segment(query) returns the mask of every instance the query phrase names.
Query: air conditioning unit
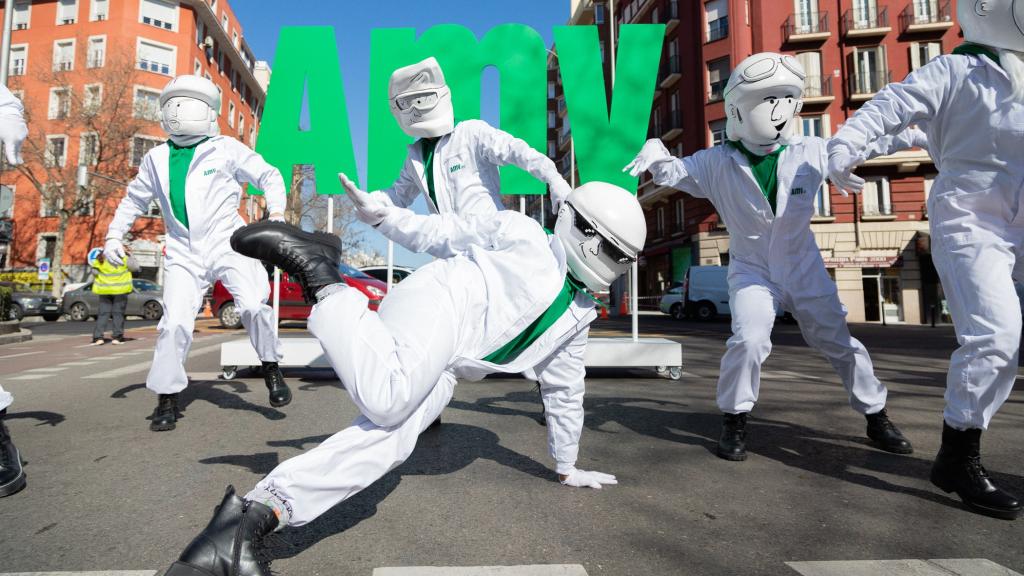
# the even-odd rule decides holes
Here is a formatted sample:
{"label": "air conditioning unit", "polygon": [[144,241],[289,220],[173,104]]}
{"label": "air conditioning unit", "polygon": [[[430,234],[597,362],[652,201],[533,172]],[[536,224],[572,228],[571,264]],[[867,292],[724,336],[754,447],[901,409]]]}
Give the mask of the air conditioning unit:
{"label": "air conditioning unit", "polygon": [[28,23],[17,23],[15,26],[15,30],[24,30],[28,29]]}
{"label": "air conditioning unit", "polygon": [[96,20],[99,21],[103,21],[107,20],[107,14],[105,13],[98,13],[96,16]]}
{"label": "air conditioning unit", "polygon": [[77,19],[73,18],[64,18],[66,19],[62,19],[61,24],[64,25],[75,24]]}

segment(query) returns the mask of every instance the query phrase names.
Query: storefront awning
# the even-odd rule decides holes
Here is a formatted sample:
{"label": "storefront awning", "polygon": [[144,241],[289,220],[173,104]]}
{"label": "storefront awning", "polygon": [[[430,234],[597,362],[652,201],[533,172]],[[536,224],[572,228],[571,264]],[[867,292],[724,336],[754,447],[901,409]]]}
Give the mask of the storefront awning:
{"label": "storefront awning", "polygon": [[823,257],[826,268],[881,268],[898,267],[902,266],[902,257],[897,253],[890,255],[861,256],[843,257]]}

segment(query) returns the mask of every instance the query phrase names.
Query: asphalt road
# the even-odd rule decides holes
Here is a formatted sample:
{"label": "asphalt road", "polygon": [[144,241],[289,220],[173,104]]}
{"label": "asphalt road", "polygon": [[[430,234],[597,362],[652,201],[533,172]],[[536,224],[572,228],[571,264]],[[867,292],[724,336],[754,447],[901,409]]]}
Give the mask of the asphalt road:
{"label": "asphalt road", "polygon": [[[734,574],[795,574],[787,561],[982,558],[1024,572],[1024,521],[1004,522],[964,512],[956,499],[932,487],[925,477],[939,444],[944,373],[954,342],[950,328],[855,326],[854,331],[871,350],[880,378],[890,387],[889,412],[915,445],[914,456],[882,454],[865,443],[863,418],[849,408],[842,388],[827,362],[805,347],[795,325],[779,325],[750,428],[749,461],[731,464],[712,455],[720,422],[713,389],[729,325],[680,323],[661,317],[642,317],[642,332],[676,338],[684,344],[685,374],[677,383],[643,370],[593,370],[588,379],[586,423],[578,466],[616,474],[621,484],[598,491],[566,488],[556,482],[535,395],[528,381],[508,377],[461,383],[439,429],[426,432],[412,457],[368,489],[304,527],[281,531],[273,548],[275,571],[289,575],[368,575],[383,566],[509,566],[535,564],[581,564],[589,575]],[[183,395],[184,416],[175,432],[152,434],[146,426],[156,397],[143,387],[156,330],[150,325],[132,329],[128,345],[88,347],[88,334],[58,324],[40,327],[34,342],[0,347],[0,382],[16,395],[7,423],[27,461],[28,489],[0,502],[0,572],[164,569],[206,522],[228,483],[244,492],[279,462],[310,448],[351,421],[357,412],[337,381],[324,371],[286,372],[295,390],[294,403],[280,410],[268,407],[262,379],[217,380],[219,343],[241,335],[201,325],[188,368],[195,381]],[[1014,392],[984,438],[985,463],[1000,484],[1024,496],[1023,392]],[[625,322],[606,321],[595,324],[593,335],[621,334]]]}

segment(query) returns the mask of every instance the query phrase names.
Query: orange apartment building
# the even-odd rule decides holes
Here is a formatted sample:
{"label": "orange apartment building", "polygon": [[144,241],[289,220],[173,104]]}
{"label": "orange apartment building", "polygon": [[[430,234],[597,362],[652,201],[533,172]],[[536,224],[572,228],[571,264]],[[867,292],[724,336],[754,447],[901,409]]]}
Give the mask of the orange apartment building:
{"label": "orange apartment building", "polygon": [[[609,28],[613,19],[604,16],[614,7],[616,23],[665,23],[666,36],[658,85],[653,104],[649,137],[660,137],[674,154],[685,155],[724,141],[725,115],[722,93],[734,65],[751,54],[768,50],[796,55],[808,73],[801,127],[804,134],[828,137],[884,84],[900,79],[935,56],[948,53],[962,41],[955,23],[956,1],[952,0],[659,0],[573,0],[571,24],[593,23]],[[827,183],[817,194],[813,229],[826,265],[837,284],[851,321],[929,322],[932,310],[941,318],[943,296],[930,256],[925,199],[936,170],[925,150],[909,150],[871,161],[859,172],[869,180],[864,195],[844,198]],[[640,296],[651,304],[692,265],[724,265],[728,263],[728,231],[709,203],[669,188],[655,186],[646,176],[637,192],[648,218],[648,239],[640,265]],[[567,151],[557,147],[553,156],[560,167],[568,166]],[[564,129],[560,122],[552,132],[561,136]]]}
{"label": "orange apartment building", "polygon": [[[222,132],[254,147],[269,77],[265,61],[258,64],[244,37],[242,27],[227,0],[21,0],[15,3],[8,87],[25,103],[31,137],[45,135],[48,160],[69,167],[89,163],[95,144],[90,133],[75,133],[67,128],[72,106],[117,97],[118,112],[137,118],[139,128],[130,141],[130,167],[121,174],[102,174],[122,182],[130,180],[147,150],[167,139],[159,125],[159,93],[176,74],[200,74],[214,81],[222,93],[220,126]],[[33,269],[40,258],[53,258],[57,220],[34,184],[16,170],[5,165],[0,177],[0,270]],[[115,193],[69,219],[62,260],[66,281],[82,280],[88,275],[87,254],[91,248],[100,246],[122,192]],[[163,223],[155,203],[148,214],[138,219],[129,244],[146,277],[161,280]],[[130,81],[111,88],[94,82],[99,72],[116,64],[134,69]],[[119,88],[128,94],[114,94]]]}

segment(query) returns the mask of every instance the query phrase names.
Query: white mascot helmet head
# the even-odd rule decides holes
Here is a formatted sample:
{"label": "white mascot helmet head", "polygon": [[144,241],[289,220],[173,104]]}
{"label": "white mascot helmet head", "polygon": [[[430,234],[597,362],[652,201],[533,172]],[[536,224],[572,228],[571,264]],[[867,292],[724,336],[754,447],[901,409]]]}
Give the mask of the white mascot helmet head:
{"label": "white mascot helmet head", "polygon": [[159,101],[161,108],[161,126],[170,136],[172,141],[180,145],[190,145],[206,137],[220,134],[217,118],[220,107],[220,94],[213,82],[200,76],[184,75],[172,79],[163,89]]}
{"label": "white mascot helmet head", "polygon": [[555,233],[566,252],[567,264],[571,273],[593,291],[603,291],[635,262],[638,254],[643,248],[647,234],[644,214],[635,196],[624,189],[604,182],[589,182],[575,189],[561,205],[555,226]]}
{"label": "white mascot helmet head", "polygon": [[727,120],[727,138],[734,141],[739,140],[752,153],[767,154],[779,145],[787,143],[795,132],[796,118],[802,107],[802,98],[806,74],[798,61],[791,56],[767,52],[752,55],[740,62],[730,77],[724,92]]}
{"label": "white mascot helmet head", "polygon": [[1016,52],[1024,52],[1024,0],[958,0],[957,16],[965,38],[968,42]]}
{"label": "white mascot helmet head", "polygon": [[454,114],[449,87],[446,85],[443,73],[435,58],[431,57],[418,63],[395,70],[389,80],[389,98],[391,111],[404,132],[413,138],[436,138],[452,132],[454,128]]}

